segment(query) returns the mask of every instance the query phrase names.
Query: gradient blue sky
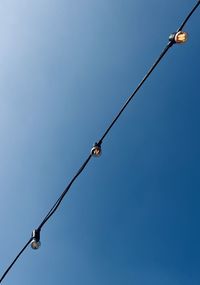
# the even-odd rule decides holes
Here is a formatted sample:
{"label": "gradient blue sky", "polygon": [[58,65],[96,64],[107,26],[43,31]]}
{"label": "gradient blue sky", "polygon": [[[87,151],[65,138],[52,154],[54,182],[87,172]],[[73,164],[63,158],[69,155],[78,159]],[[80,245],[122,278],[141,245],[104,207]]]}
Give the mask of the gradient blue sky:
{"label": "gradient blue sky", "polygon": [[[1,227],[0,242],[0,269],[2,273],[30,236],[32,231],[39,223],[87,155],[93,143],[98,140],[120,107],[141,79],[167,42],[169,34],[176,30],[195,2],[186,0],[166,1],[78,0],[2,0],[0,6],[0,134],[0,223]],[[41,234],[42,247],[37,252],[28,248],[3,282],[8,285],[56,284],[87,285],[113,284],[118,285],[171,285],[200,284],[200,277],[199,182],[200,139],[199,130],[199,106],[200,102],[199,91],[200,10],[198,9],[185,28],[191,36],[187,45],[173,47],[128,108],[103,144],[103,156],[99,159],[93,159],[85,171],[71,189],[59,210],[45,227]]]}

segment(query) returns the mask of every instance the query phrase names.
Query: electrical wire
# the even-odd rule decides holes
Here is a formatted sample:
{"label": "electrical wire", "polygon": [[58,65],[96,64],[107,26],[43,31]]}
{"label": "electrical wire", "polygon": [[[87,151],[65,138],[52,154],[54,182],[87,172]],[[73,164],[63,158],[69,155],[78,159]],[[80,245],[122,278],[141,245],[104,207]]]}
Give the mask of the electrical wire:
{"label": "electrical wire", "polygon": [[[136,88],[132,94],[127,100],[121,109],[111,123],[105,132],[102,136],[98,143],[100,145],[118,119],[124,110],[133,98],[134,96],[139,90],[150,75],[170,48],[173,44],[170,40],[158,58],[141,81]],[[197,8],[200,4],[200,0],[198,2],[187,16],[181,25],[178,29],[177,32],[181,31]]]}
{"label": "electrical wire", "polygon": [[101,145],[103,141],[113,126],[119,118],[122,113],[133,98],[135,95],[139,90],[147,79],[164,56],[172,45],[173,45],[173,42],[170,41],[164,49],[158,58],[153,65],[149,70],[142,80],[136,88],[132,94],[127,100],[120,110],[111,123],[102,136],[98,143],[100,145]]}
{"label": "electrical wire", "polygon": [[[170,48],[172,47],[175,42],[171,41],[169,41],[157,59],[149,70],[130,96],[129,97],[115,117],[102,136],[96,145],[100,147],[103,141],[112,128],[119,118],[120,116],[133,98],[145,82],[165,55]],[[56,211],[67,193],[72,185],[85,168],[89,162],[92,156],[92,152],[88,157],[74,176],[60,196],[49,211],[36,230],[40,232],[42,228]],[[0,284],[21,255],[25,250],[32,240],[32,236],[28,241],[5,271],[0,279]],[[189,13],[179,28],[178,28],[177,32],[181,31],[197,8],[200,4],[200,0],[198,0],[198,2],[197,3]]]}
{"label": "electrical wire", "polygon": [[178,32],[182,30],[192,15],[200,4],[200,0],[198,0],[198,2],[197,3],[188,15],[183,22],[177,31]]}
{"label": "electrical wire", "polygon": [[73,183],[76,179],[81,173],[89,162],[92,156],[91,153],[86,160],[76,174],[72,179],[61,195],[50,210],[41,223],[37,229],[39,232],[44,225],[54,213],[57,209],[65,196]]}
{"label": "electrical wire", "polygon": [[14,264],[18,259],[20,256],[24,251],[30,243],[32,239],[32,236],[27,242],[20,252],[18,254],[13,261],[6,270],[2,276],[0,280],[0,284],[1,283],[10,270]]}
{"label": "electrical wire", "polygon": [[[81,173],[84,169],[90,160],[92,156],[91,153],[85,161],[67,186],[58,199],[54,204],[39,226],[38,226],[37,230],[40,231],[41,229],[48,220],[54,213],[57,209],[73,183]],[[20,252],[18,254],[16,257],[3,274],[0,280],[0,284],[13,266],[20,256],[24,251],[30,243],[32,240],[32,238],[33,237],[29,238],[27,242]]]}

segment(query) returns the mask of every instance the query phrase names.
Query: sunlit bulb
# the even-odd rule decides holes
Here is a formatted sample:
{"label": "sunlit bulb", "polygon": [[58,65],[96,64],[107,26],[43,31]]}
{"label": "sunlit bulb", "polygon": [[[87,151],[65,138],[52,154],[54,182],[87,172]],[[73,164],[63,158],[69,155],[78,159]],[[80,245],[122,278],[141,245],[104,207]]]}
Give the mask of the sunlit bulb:
{"label": "sunlit bulb", "polygon": [[40,231],[38,230],[33,230],[32,234],[32,238],[31,245],[32,249],[37,249],[41,246],[40,237]]}
{"label": "sunlit bulb", "polygon": [[186,32],[180,31],[179,32],[175,34],[175,38],[174,38],[176,43],[185,43],[188,39],[188,34]]}
{"label": "sunlit bulb", "polygon": [[169,38],[169,40],[174,42],[175,43],[181,44],[186,42],[188,39],[188,33],[181,31],[179,31],[179,32],[171,34]]}
{"label": "sunlit bulb", "polygon": [[99,146],[96,142],[91,150],[91,155],[93,155],[95,157],[99,157],[101,155],[102,151],[100,146]]}

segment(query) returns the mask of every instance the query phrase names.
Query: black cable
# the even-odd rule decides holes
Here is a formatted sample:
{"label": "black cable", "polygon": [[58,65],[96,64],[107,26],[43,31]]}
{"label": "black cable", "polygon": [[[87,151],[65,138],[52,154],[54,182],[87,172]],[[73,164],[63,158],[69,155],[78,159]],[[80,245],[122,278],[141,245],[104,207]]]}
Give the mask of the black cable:
{"label": "black cable", "polygon": [[[135,94],[136,94],[147,79],[164,56],[172,45],[173,45],[173,41],[169,41],[163,51],[155,62],[152,66],[139,84],[134,91],[127,100],[113,120],[107,129],[102,136],[98,143],[100,145],[101,145],[104,139],[109,132],[120,116],[124,110],[133,98]],[[198,2],[191,11],[185,19],[177,31],[177,32],[181,31],[186,24],[189,19],[200,4],[200,0]]]}
{"label": "black cable", "polygon": [[39,226],[38,228],[39,232],[44,225],[54,213],[57,209],[65,196],[73,183],[81,173],[84,169],[90,160],[92,156],[91,153],[86,160],[76,174],[72,179],[61,195],[52,207]]}
{"label": "black cable", "polygon": [[[99,148],[106,136],[109,132],[127,106],[133,98],[134,96],[139,90],[147,79],[164,56],[166,54],[170,47],[172,47],[175,42],[170,40],[158,58],[155,62],[141,81],[132,94],[127,100],[113,120],[102,136],[98,143],[96,144]],[[58,199],[54,204],[43,220],[39,226],[38,225],[37,231],[41,232],[40,231],[45,224],[55,212],[58,208],[63,199],[67,193],[74,182],[82,172],[86,166],[89,162],[92,156],[92,153],[91,153],[71,180],[70,182]],[[0,280],[0,284],[1,283],[12,267],[30,243],[32,241],[32,237],[31,237],[6,270],[3,274]],[[198,2],[190,12],[185,19],[180,27],[177,31],[181,31],[187,22],[199,5],[200,4],[200,0],[198,0]]]}
{"label": "black cable", "polygon": [[200,0],[198,0],[198,2],[197,3],[188,15],[183,22],[177,31],[177,32],[181,31],[186,24],[189,19],[195,11],[200,4]]}
{"label": "black cable", "polygon": [[32,236],[27,242],[20,252],[18,254],[11,264],[10,265],[6,270],[2,276],[0,280],[0,284],[2,282],[5,277],[12,267],[17,260],[27,247],[30,243],[32,239]]}
{"label": "black cable", "polygon": [[[38,231],[40,232],[41,229],[48,220],[54,213],[57,209],[65,196],[73,183],[81,173],[84,169],[90,160],[92,156],[91,153],[88,157],[77,172],[70,182],[61,195],[50,210],[43,220],[39,226],[37,230]],[[31,237],[26,244],[13,261],[10,265],[6,270],[2,276],[0,280],[0,284],[1,283],[12,267],[20,256],[30,243],[32,241],[32,237]]]}
{"label": "black cable", "polygon": [[174,43],[170,41],[164,49],[158,58],[147,73],[139,84],[136,88],[132,94],[127,100],[123,106],[113,120],[107,129],[102,136],[98,143],[100,145],[101,145],[104,139],[109,132],[120,116],[130,102],[133,98],[134,96],[139,90],[146,80],[150,75],[161,60],[167,52],[169,49],[173,44]]}

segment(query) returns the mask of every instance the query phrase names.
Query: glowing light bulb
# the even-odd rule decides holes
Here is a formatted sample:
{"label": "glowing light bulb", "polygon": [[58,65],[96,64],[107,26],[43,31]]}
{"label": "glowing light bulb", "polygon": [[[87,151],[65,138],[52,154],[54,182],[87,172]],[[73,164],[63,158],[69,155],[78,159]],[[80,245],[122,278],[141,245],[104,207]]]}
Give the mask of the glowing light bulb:
{"label": "glowing light bulb", "polygon": [[95,143],[91,150],[91,155],[95,157],[99,157],[101,155],[102,151],[100,146],[96,143]]}
{"label": "glowing light bulb", "polygon": [[181,31],[179,31],[179,32],[171,34],[169,38],[169,40],[174,42],[175,43],[181,44],[186,42],[188,39],[188,33]]}
{"label": "glowing light bulb", "polygon": [[188,39],[188,34],[186,32],[180,31],[179,32],[175,34],[175,38],[174,39],[176,43],[185,43]]}

